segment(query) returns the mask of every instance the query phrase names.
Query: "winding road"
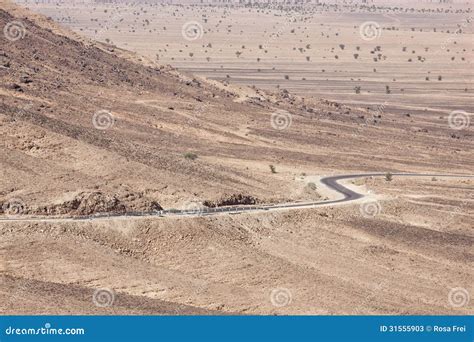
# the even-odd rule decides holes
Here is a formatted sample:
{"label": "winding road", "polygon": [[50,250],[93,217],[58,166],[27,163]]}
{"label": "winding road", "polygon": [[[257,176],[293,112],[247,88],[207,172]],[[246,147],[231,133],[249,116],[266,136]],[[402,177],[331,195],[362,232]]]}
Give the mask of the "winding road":
{"label": "winding road", "polygon": [[[31,222],[45,221],[50,222],[85,221],[96,220],[119,219],[127,219],[141,217],[188,217],[209,216],[221,214],[233,214],[282,210],[299,209],[353,202],[366,197],[366,195],[357,192],[343,185],[339,181],[359,178],[372,177],[381,177],[386,175],[386,173],[368,173],[364,174],[351,174],[331,176],[321,178],[320,183],[343,197],[333,200],[302,202],[296,202],[262,205],[231,206],[211,208],[204,208],[196,206],[191,206],[184,209],[171,209],[145,213],[141,212],[132,212],[121,214],[107,213],[76,217],[54,217],[12,216],[0,218],[0,222],[10,221]],[[474,175],[438,174],[395,173],[392,176],[415,177],[439,177],[462,178],[474,178]]]}

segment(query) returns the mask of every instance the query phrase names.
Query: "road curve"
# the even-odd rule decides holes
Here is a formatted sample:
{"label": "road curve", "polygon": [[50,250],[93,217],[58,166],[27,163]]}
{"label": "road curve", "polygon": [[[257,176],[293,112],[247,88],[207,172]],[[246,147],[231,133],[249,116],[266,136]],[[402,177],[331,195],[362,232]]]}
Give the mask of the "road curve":
{"label": "road curve", "polygon": [[[294,202],[277,204],[238,206],[233,206],[209,208],[172,209],[150,212],[132,212],[121,214],[97,214],[88,216],[72,217],[43,217],[23,216],[18,215],[13,217],[0,218],[0,222],[10,221],[15,222],[41,221],[54,222],[82,221],[115,219],[119,218],[123,219],[141,217],[188,217],[209,216],[227,213],[228,214],[234,214],[266,211],[311,208],[319,206],[344,203],[349,203],[364,198],[364,194],[359,193],[344,186],[339,181],[344,180],[369,177],[378,177],[385,176],[387,173],[368,173],[364,174],[349,174],[324,177],[319,181],[329,188],[342,196],[342,198],[332,200],[304,202]],[[393,173],[392,176],[415,177],[440,177],[463,178],[474,178],[474,175],[444,174],[427,174],[405,173]]]}

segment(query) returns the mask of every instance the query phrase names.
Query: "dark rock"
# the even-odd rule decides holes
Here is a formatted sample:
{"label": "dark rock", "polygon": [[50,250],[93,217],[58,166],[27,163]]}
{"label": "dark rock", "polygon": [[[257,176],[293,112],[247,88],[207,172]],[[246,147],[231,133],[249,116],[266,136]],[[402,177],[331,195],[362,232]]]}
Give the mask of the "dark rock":
{"label": "dark rock", "polygon": [[26,84],[32,83],[33,81],[29,75],[24,75],[20,77],[20,82]]}
{"label": "dark rock", "polygon": [[206,201],[202,204],[204,205],[211,208],[216,207],[226,206],[245,205],[253,205],[258,203],[258,199],[252,196],[248,195],[236,194],[234,194],[229,197],[220,199],[221,200],[215,201]]}

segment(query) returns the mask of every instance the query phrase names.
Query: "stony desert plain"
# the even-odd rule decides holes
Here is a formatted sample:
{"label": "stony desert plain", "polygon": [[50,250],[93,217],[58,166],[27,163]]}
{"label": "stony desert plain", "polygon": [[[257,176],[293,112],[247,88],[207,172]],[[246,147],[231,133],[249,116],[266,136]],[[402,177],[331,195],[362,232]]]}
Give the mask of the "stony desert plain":
{"label": "stony desert plain", "polygon": [[[275,315],[420,314],[472,314],[474,285],[474,185],[473,20],[472,3],[404,1],[285,3],[118,1],[0,1],[0,314],[242,314]],[[325,176],[381,173],[338,181],[363,197],[352,201],[325,204],[342,196],[321,181]],[[294,208],[208,214],[209,208],[245,208],[291,204]],[[298,207],[307,202],[318,203],[313,207]],[[403,176],[399,173],[416,173],[425,176]]]}

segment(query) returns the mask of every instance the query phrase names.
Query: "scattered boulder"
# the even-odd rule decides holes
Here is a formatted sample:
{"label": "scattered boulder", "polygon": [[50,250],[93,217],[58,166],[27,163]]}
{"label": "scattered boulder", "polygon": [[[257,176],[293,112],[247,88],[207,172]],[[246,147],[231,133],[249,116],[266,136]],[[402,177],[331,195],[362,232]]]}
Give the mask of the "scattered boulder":
{"label": "scattered boulder", "polygon": [[18,84],[17,83],[13,83],[8,86],[9,89],[15,90],[19,92],[24,92],[23,88]]}

